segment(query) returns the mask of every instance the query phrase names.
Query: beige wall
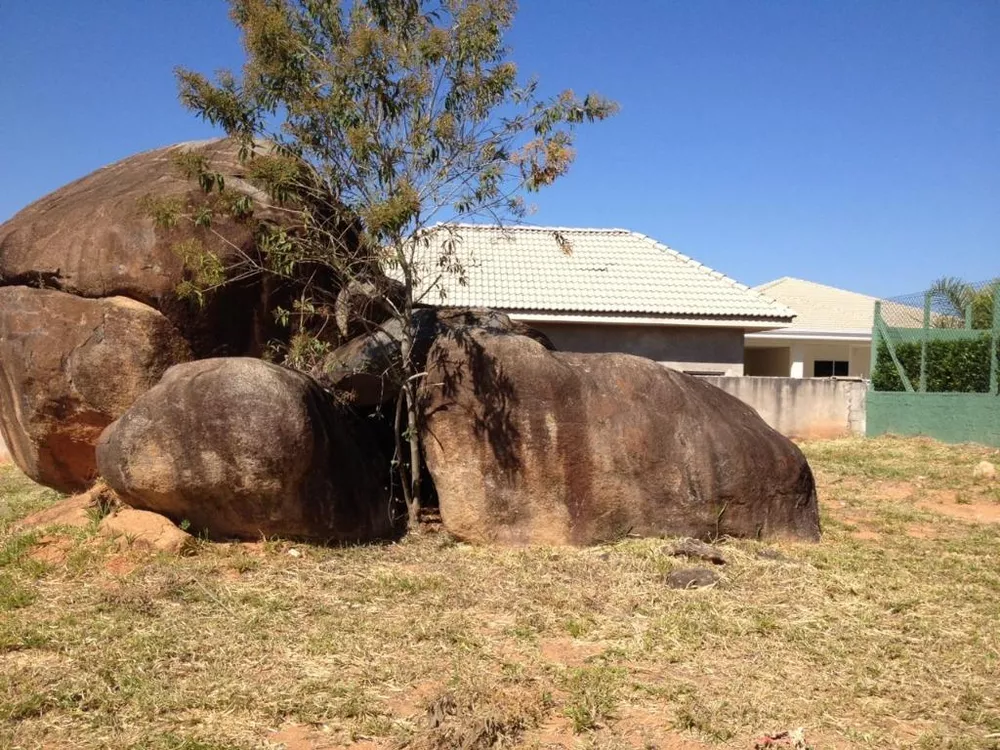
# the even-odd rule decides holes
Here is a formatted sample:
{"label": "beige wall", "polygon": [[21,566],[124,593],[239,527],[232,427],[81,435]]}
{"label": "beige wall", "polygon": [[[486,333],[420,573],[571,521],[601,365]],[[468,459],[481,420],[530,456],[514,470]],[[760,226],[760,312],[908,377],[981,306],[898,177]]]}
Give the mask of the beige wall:
{"label": "beige wall", "polygon": [[753,376],[779,376],[799,378],[812,378],[814,371],[814,365],[817,360],[848,361],[848,378],[869,378],[870,360],[870,343],[855,344],[850,342],[818,342],[795,340],[779,344],[772,340],[765,342],[748,339],[745,355],[745,374]]}
{"label": "beige wall", "polygon": [[745,351],[745,364],[744,369],[746,375],[760,376],[788,377],[791,363],[789,347],[747,347]]}
{"label": "beige wall", "polygon": [[803,379],[768,377],[709,377],[704,379],[722,389],[754,408],[770,426],[789,437],[806,438],[831,438],[840,436],[865,434],[867,384],[859,380]]}
{"label": "beige wall", "polygon": [[584,353],[621,352],[645,357],[682,371],[731,375],[743,375],[744,335],[742,329],[625,325],[553,323],[537,323],[526,321],[535,328],[545,333],[559,350]]}

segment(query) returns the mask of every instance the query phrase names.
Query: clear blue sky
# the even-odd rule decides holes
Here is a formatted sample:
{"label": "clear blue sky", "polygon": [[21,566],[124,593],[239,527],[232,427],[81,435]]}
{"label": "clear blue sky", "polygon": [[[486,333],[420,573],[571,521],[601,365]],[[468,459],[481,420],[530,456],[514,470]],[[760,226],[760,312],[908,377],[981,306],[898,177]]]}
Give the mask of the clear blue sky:
{"label": "clear blue sky", "polygon": [[[621,227],[638,230],[750,285],[788,274],[873,294],[890,295],[919,290],[941,274],[980,280],[1000,274],[1000,3],[995,0],[770,0],[750,3],[743,0],[524,0],[511,41],[524,73],[538,73],[545,89],[597,90],[621,102],[621,115],[580,135],[578,163],[566,181],[539,195],[533,223],[574,226]],[[0,0],[0,220],[73,178],[137,151],[213,133],[178,105],[172,69],[178,63],[207,72],[241,64],[241,49],[222,0]]]}

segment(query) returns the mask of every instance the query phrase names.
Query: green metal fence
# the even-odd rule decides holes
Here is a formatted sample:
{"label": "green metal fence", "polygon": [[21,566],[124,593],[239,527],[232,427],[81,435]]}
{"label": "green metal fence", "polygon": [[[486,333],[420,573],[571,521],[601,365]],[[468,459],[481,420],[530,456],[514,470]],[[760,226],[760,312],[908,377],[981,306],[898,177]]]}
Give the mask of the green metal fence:
{"label": "green metal fence", "polygon": [[950,280],[927,292],[876,303],[872,338],[871,383],[867,403],[867,434],[874,435],[888,433],[926,435],[951,442],[973,441],[1000,446],[1000,349],[1000,278],[973,285]]}

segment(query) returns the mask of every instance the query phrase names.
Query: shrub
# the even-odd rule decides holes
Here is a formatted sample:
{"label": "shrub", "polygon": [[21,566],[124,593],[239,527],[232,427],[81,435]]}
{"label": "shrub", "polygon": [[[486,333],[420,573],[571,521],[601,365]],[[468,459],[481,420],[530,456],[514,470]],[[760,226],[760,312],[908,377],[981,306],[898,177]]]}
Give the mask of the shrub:
{"label": "shrub", "polygon": [[[927,392],[940,392],[985,393],[989,391],[990,373],[990,333],[984,333],[973,338],[942,340],[930,340],[927,345]],[[903,391],[905,388],[885,342],[880,342],[872,375],[873,388],[877,391]],[[921,342],[895,342],[895,352],[914,389],[918,388],[920,374]]]}

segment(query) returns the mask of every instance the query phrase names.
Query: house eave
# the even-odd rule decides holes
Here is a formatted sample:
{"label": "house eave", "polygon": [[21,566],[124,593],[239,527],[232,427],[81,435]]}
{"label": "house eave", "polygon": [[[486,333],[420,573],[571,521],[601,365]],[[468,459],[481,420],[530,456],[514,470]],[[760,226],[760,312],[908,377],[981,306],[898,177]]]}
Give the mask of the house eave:
{"label": "house eave", "polygon": [[514,320],[529,323],[563,323],[634,326],[738,328],[748,331],[766,331],[787,326],[791,319],[773,319],[715,316],[701,316],[622,314],[571,312],[550,312],[508,309],[504,311]]}
{"label": "house eave", "polygon": [[747,338],[756,341],[790,341],[795,340],[818,341],[836,341],[866,343],[871,342],[871,331],[863,329],[818,329],[796,328],[781,328],[779,329],[747,334]]}

